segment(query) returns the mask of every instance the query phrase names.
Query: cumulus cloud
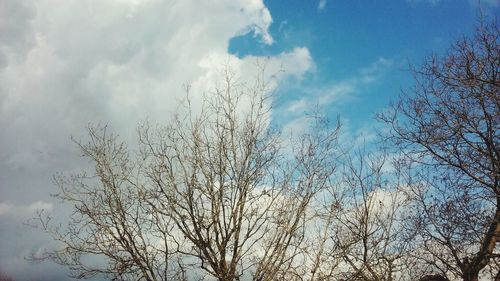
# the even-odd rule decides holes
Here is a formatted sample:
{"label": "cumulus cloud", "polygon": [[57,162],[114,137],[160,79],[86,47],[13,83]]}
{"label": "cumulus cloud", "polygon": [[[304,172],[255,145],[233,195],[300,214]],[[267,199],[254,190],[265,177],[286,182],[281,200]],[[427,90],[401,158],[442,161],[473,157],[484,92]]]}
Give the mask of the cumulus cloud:
{"label": "cumulus cloud", "polygon": [[0,3],[0,56],[4,62],[0,62],[0,68],[5,67],[7,63],[6,58],[8,54],[24,55],[24,53],[32,47],[34,43],[34,34],[30,24],[36,13],[31,1],[26,1],[6,0],[1,2]]}
{"label": "cumulus cloud", "polygon": [[[9,1],[2,3],[22,15],[4,28],[2,46],[7,63],[0,73],[1,97],[0,126],[6,129],[0,140],[4,144],[0,156],[4,166],[19,169],[29,169],[34,166],[58,166],[62,163],[50,163],[65,155],[59,155],[71,135],[79,135],[86,122],[110,122],[112,127],[120,131],[132,130],[137,121],[148,117],[152,119],[164,119],[173,108],[175,99],[184,95],[182,86],[188,82],[201,91],[209,87],[216,77],[217,69],[227,62],[244,76],[255,69],[255,57],[238,58],[226,52],[229,39],[243,32],[254,31],[265,43],[272,43],[272,38],[267,29],[272,21],[270,14],[261,1],[161,1],[157,0],[70,1],[61,2],[48,0],[32,2]],[[269,58],[270,73],[281,67],[286,70],[285,75],[300,76],[312,66],[312,60],[307,49],[297,48],[289,52]],[[25,57],[21,58],[11,50],[24,50]],[[64,148],[67,155],[71,154],[68,148]],[[12,15],[0,17],[11,19]],[[26,38],[35,38],[34,43]]]}
{"label": "cumulus cloud", "polygon": [[242,34],[252,33],[260,44],[272,44],[274,40],[269,30],[273,18],[262,0],[188,1],[138,0],[112,0],[68,1],[46,0],[31,1],[5,0],[0,2],[0,129],[0,198],[8,201],[0,201],[0,216],[10,218],[0,220],[3,241],[15,239],[12,243],[1,245],[0,269],[12,263],[15,256],[16,267],[29,270],[16,253],[26,252],[33,247],[34,235],[28,232],[22,237],[23,241],[4,225],[10,224],[20,228],[25,217],[17,215],[18,208],[44,207],[33,202],[52,204],[49,194],[57,191],[50,178],[57,171],[66,172],[79,169],[88,164],[79,159],[77,149],[69,140],[70,136],[81,137],[87,123],[108,123],[126,139],[133,139],[137,122],[146,119],[158,121],[167,120],[175,107],[175,102],[185,96],[183,85],[192,84],[193,102],[199,102],[201,94],[214,86],[223,65],[227,62],[240,77],[249,77],[257,71],[256,60],[266,60],[269,73],[275,74],[277,83],[289,77],[299,78],[315,66],[308,49],[299,46],[291,51],[264,58],[250,56],[239,58],[227,52],[229,39]]}

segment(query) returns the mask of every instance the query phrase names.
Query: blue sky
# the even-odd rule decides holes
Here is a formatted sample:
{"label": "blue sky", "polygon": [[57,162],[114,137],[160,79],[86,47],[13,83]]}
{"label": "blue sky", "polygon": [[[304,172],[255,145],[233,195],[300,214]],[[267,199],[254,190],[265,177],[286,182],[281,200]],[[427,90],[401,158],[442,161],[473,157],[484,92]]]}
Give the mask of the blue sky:
{"label": "blue sky", "polygon": [[[145,119],[161,122],[167,120],[176,106],[176,102],[185,97],[184,85],[191,84],[193,106],[200,106],[203,93],[209,93],[220,79],[220,68],[227,63],[244,80],[249,80],[256,71],[255,60],[268,60],[268,73],[277,73],[272,122],[287,129],[300,130],[305,123],[304,113],[319,105],[324,112],[333,119],[340,115],[346,135],[371,137],[376,123],[372,117],[412,83],[407,70],[409,62],[417,64],[432,52],[443,53],[454,39],[472,32],[479,12],[477,0],[226,0],[0,0],[0,250],[0,269],[17,280],[68,280],[65,269],[49,263],[33,264],[24,258],[52,244],[50,238],[27,227],[24,223],[39,209],[44,209],[56,218],[69,211],[49,195],[58,192],[50,177],[58,172],[66,174],[88,168],[88,162],[82,158],[69,136],[83,137],[88,123],[106,123],[126,141],[136,142],[136,124]],[[494,17],[500,15],[500,0],[481,0],[481,7],[485,16]]]}
{"label": "blue sky", "polygon": [[[387,0],[375,1],[301,1],[297,0],[285,1],[265,1],[273,19],[273,23],[270,27],[270,33],[275,40],[273,45],[261,44],[251,33],[230,39],[229,51],[241,57],[248,55],[272,55],[300,46],[309,49],[316,68],[300,81],[293,81],[291,86],[282,87],[277,102],[279,106],[285,106],[294,99],[299,99],[309,96],[313,99],[318,96],[318,92],[325,91],[337,84],[358,79],[363,72],[373,68],[374,81],[364,83],[357,81],[351,82],[355,88],[347,95],[329,104],[323,104],[325,111],[330,115],[348,119],[350,129],[355,133],[357,129],[371,126],[374,114],[387,106],[390,100],[396,99],[401,89],[408,88],[411,83],[410,74],[407,70],[409,63],[418,65],[424,57],[433,53],[443,53],[454,40],[473,31],[479,12],[477,5],[471,1],[391,1]],[[482,4],[483,12],[489,17],[499,12],[497,5]]]}

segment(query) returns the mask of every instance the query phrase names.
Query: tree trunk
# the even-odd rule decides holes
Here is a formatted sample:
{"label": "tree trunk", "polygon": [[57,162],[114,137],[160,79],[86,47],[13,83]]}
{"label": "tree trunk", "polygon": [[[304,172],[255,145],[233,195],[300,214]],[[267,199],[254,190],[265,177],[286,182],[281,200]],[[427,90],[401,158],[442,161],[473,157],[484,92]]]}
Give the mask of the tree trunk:
{"label": "tree trunk", "polygon": [[480,272],[469,272],[465,274],[468,274],[464,276],[463,280],[466,281],[476,281],[480,280],[478,278],[478,273]]}
{"label": "tree trunk", "polygon": [[[470,262],[464,263],[463,270],[463,281],[478,281],[478,276],[480,271],[489,264],[493,251],[500,236],[500,196],[497,200],[497,208],[494,217],[482,242],[480,250]],[[500,272],[495,279],[498,280]]]}

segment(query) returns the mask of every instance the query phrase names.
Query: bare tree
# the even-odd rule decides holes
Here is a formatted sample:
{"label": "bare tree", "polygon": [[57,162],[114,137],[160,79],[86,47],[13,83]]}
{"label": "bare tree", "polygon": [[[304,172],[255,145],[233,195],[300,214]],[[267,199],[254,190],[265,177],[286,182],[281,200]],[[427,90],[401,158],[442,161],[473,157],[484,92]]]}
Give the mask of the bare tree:
{"label": "bare tree", "polygon": [[499,68],[500,64],[499,29],[495,21],[489,24],[481,23],[473,37],[458,40],[444,57],[430,56],[421,67],[413,69],[415,88],[409,93],[404,93],[399,102],[394,105],[391,112],[381,114],[380,118],[392,127],[389,138],[407,157],[411,166],[409,177],[414,210],[410,216],[413,223],[410,227],[414,241],[420,245],[416,257],[442,274],[451,278],[459,277],[465,280],[477,280],[481,273],[492,279],[498,276],[495,265],[498,254],[496,250],[500,237],[500,83]]}
{"label": "bare tree", "polygon": [[[302,264],[308,243],[306,225],[316,217],[312,209],[317,196],[328,187],[336,166],[336,143],[339,126],[331,128],[313,128],[285,147],[280,133],[269,125],[270,111],[269,88],[262,77],[257,78],[254,86],[241,83],[227,70],[223,85],[205,97],[204,102],[198,112],[188,98],[166,126],[144,124],[139,128],[140,150],[133,154],[115,135],[109,134],[105,127],[89,128],[90,141],[86,143],[77,142],[82,152],[95,166],[95,172],[55,178],[62,191],[57,196],[73,206],[73,214],[68,223],[56,228],[46,216],[40,215],[41,227],[61,243],[59,249],[48,251],[39,258],[53,260],[70,268],[77,278],[87,278],[101,273],[120,280],[180,280],[210,277],[220,280],[278,280],[296,275]],[[95,262],[93,256],[106,262]],[[324,124],[313,118],[316,125]]]}
{"label": "bare tree", "polygon": [[403,216],[406,205],[406,196],[402,187],[398,168],[389,162],[388,155],[381,151],[370,153],[360,151],[347,155],[336,185],[330,191],[330,197],[329,208],[323,209],[327,212],[329,233],[328,254],[331,259],[336,259],[339,264],[329,280],[409,280],[408,271],[411,267],[407,254],[410,244],[405,240],[402,231]]}
{"label": "bare tree", "polygon": [[[293,144],[291,155],[284,154],[279,132],[269,129],[269,108],[266,96],[266,85],[260,78],[253,87],[240,92],[242,86],[227,72],[224,87],[214,93],[198,116],[177,116],[170,126],[151,134],[146,126],[140,136],[147,149],[146,154],[154,160],[148,169],[150,178],[157,188],[150,192],[148,201],[151,206],[155,206],[155,214],[168,215],[175,222],[176,228],[190,243],[180,250],[184,255],[191,256],[201,262],[197,265],[219,280],[238,280],[245,276],[254,280],[275,280],[292,272],[295,260],[302,250],[306,222],[310,220],[309,207],[315,195],[327,186],[327,181],[335,169],[334,156],[338,128],[318,134],[306,134],[301,137],[301,141]],[[247,107],[241,108],[243,102]]]}
{"label": "bare tree", "polygon": [[69,267],[74,278],[89,278],[99,274],[104,274],[116,280],[162,280],[177,277],[180,273],[175,263],[176,248],[171,249],[167,238],[171,230],[168,216],[161,221],[152,220],[149,215],[153,210],[142,198],[145,189],[141,172],[142,161],[132,159],[124,142],[119,142],[116,135],[109,134],[106,127],[89,127],[89,141],[85,143],[77,142],[84,157],[88,158],[95,167],[94,173],[82,172],[67,176],[61,175],[54,176],[54,181],[60,188],[60,192],[55,196],[72,206],[73,210],[71,216],[64,226],[53,223],[51,216],[39,212],[39,225],[55,239],[60,245],[59,249],[47,251],[40,256],[34,256],[35,259],[48,259]]}

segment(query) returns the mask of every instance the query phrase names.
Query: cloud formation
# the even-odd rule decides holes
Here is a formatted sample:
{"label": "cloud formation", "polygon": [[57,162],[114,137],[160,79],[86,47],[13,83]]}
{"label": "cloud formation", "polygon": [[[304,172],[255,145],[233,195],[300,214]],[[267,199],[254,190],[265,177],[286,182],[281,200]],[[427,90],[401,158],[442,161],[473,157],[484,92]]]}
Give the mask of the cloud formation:
{"label": "cloud formation", "polygon": [[292,100],[281,109],[289,115],[293,117],[285,126],[284,131],[299,133],[303,131],[307,128],[308,118],[304,113],[313,110],[318,106],[331,109],[341,104],[352,100],[358,98],[359,92],[362,92],[362,88],[370,85],[381,79],[393,64],[392,60],[381,57],[367,66],[358,70],[357,76],[351,78],[338,81],[325,86],[307,89],[308,95]]}
{"label": "cloud formation", "polygon": [[[22,281],[40,275],[40,270],[48,267],[29,265],[21,256],[44,245],[47,241],[28,233],[17,237],[12,229],[18,229],[26,217],[15,214],[14,210],[42,202],[50,204],[48,194],[57,191],[49,179],[56,172],[77,170],[86,165],[78,156],[75,146],[68,140],[71,135],[80,138],[87,123],[107,122],[125,138],[132,138],[137,122],[146,118],[157,121],[166,120],[175,107],[175,101],[184,96],[183,84],[191,83],[195,102],[203,91],[207,91],[218,77],[218,69],[227,63],[243,78],[256,71],[255,57],[238,58],[227,51],[230,38],[251,32],[260,44],[273,44],[273,38],[268,30],[272,22],[271,14],[261,0],[191,1],[135,0],[82,1],[74,0],[59,1],[53,0],[2,0],[0,4],[0,127],[3,131],[0,135],[0,215],[1,238],[0,269],[13,274]],[[315,65],[307,48],[298,46],[290,51],[269,58],[267,63],[270,73],[283,69],[280,78],[300,77]]]}

